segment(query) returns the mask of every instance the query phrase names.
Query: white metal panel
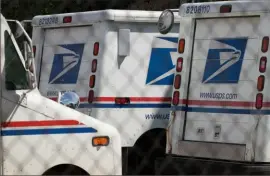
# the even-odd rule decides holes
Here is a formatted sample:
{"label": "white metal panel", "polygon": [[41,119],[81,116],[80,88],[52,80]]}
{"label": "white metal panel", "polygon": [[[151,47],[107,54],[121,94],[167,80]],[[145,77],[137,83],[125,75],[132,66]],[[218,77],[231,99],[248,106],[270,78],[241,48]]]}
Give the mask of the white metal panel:
{"label": "white metal panel", "polygon": [[181,147],[179,151],[179,155],[184,156],[189,156],[205,158],[215,158],[227,160],[242,161],[246,160],[245,159],[246,155],[245,145],[241,145],[223,144],[218,143],[198,142],[186,141],[182,141],[178,143]]}
{"label": "white metal panel", "polygon": [[[210,19],[196,20],[196,29],[194,42],[189,89],[189,107],[186,118],[185,136],[185,140],[231,143],[246,144],[250,142],[250,138],[246,135],[252,133],[255,127],[255,122],[250,115],[241,113],[254,109],[253,103],[255,100],[258,71],[255,71],[254,66],[258,64],[258,35],[257,30],[259,22],[259,18],[232,18]],[[218,137],[215,137],[216,129],[216,125],[220,125],[221,129],[218,133]],[[238,116],[249,119],[237,121]],[[227,117],[226,121],[222,121],[222,116]]]}
{"label": "white metal panel", "polygon": [[[75,92],[85,92],[82,94],[84,98],[88,93],[89,82],[89,78],[91,73],[91,59],[94,57],[93,52],[93,47],[95,42],[97,42],[97,39],[94,35],[93,29],[90,25],[85,27],[65,28],[49,29],[45,30],[45,40],[43,48],[42,64],[40,72],[41,74],[39,79],[40,83],[40,90],[45,97],[55,91],[77,90]],[[52,73],[54,63],[58,59],[63,59],[63,66],[59,65],[57,69],[61,71],[58,75],[61,76],[61,73],[66,73],[78,66],[80,68],[77,68],[78,75],[74,86],[74,83],[62,84],[52,84],[53,80],[49,80]],[[71,49],[62,46],[71,46],[75,44],[82,44],[81,52],[77,58],[78,54]],[[65,64],[70,64],[70,69],[62,70]],[[67,55],[62,57],[57,58],[57,55]],[[68,79],[68,77],[62,79]]]}
{"label": "white metal panel", "polygon": [[[100,101],[94,102],[99,108],[92,108],[91,115],[97,117],[101,120],[109,123],[121,130],[123,146],[132,146],[142,134],[149,130],[157,128],[166,128],[169,117],[170,98],[172,87],[172,82],[169,82],[169,85],[163,84],[155,84],[160,80],[173,75],[174,66],[167,70],[162,70],[162,67],[168,68],[168,64],[175,63],[177,58],[175,54],[176,53],[178,33],[176,32],[178,29],[176,25],[168,35],[160,35],[157,30],[156,25],[147,23],[139,23],[135,24],[131,23],[112,23],[113,26],[117,25],[116,29],[107,33],[105,40],[106,49],[99,61],[97,76],[97,83],[94,89],[96,97],[100,97]],[[130,52],[129,56],[123,57],[118,57],[118,40],[117,28],[123,29],[130,29]],[[130,97],[131,101],[130,105],[120,107],[115,106],[114,101],[114,97]],[[147,76],[150,69],[150,62],[151,58],[157,70],[161,70],[160,75],[156,77],[147,81]],[[158,55],[152,56],[155,52],[162,50],[166,53],[164,60],[159,61]],[[174,38],[175,43],[158,37],[165,37]],[[105,101],[103,97],[109,97],[112,99]],[[110,114],[111,118],[106,117],[106,114]]]}
{"label": "white metal panel", "polygon": [[254,38],[258,38],[259,34],[260,33],[258,33],[253,32],[258,30],[260,22],[260,18],[258,17],[234,17],[230,18],[217,18],[201,19],[197,19],[196,22],[196,28],[195,39],[204,39],[221,38],[225,38],[229,37],[232,38],[239,37],[237,38],[243,37]]}
{"label": "white metal panel", "polygon": [[[108,43],[110,47],[107,48],[99,65],[100,75],[97,75],[102,77],[100,80],[100,86],[102,87],[97,87],[99,93],[104,95],[105,94],[108,96],[137,96],[144,95],[145,97],[152,96],[159,96],[163,97],[165,91],[160,91],[168,88],[170,86],[164,85],[147,85],[146,81],[149,64],[152,51],[152,48],[176,49],[177,43],[170,42],[165,40],[162,41],[163,45],[157,46],[153,45],[155,44],[158,37],[162,37],[158,33],[155,25],[152,24],[147,26],[144,24],[130,24],[132,30],[130,36],[131,48],[130,55],[121,60],[121,58],[117,58],[117,32],[109,32],[106,37],[107,41],[104,43]],[[168,52],[169,57],[167,58],[170,59],[171,58],[173,64],[175,64],[177,57],[173,54],[177,51]],[[177,38],[177,34],[173,32],[165,37],[172,37]],[[170,71],[168,75],[172,75],[174,70],[174,66]],[[157,63],[157,67],[158,66],[162,67],[162,63]],[[102,86],[108,84],[108,87],[104,87]]]}
{"label": "white metal panel", "polygon": [[90,40],[91,39],[93,40],[94,33],[93,32],[93,28],[90,26],[87,26],[83,27],[65,28],[59,28],[47,29],[45,33],[45,39],[44,46],[53,45],[63,44],[78,43],[84,43]]}
{"label": "white metal panel", "polygon": [[[253,123],[249,122],[252,120],[241,119],[245,117],[241,117],[239,120],[238,115],[233,115],[227,116],[228,120],[223,120],[219,117],[226,117],[226,114],[222,114],[208,113],[208,117],[202,117],[201,113],[188,113],[188,119],[186,123],[185,140],[203,141],[210,142],[232,143],[241,144],[245,144],[249,142],[251,138],[249,133],[253,132],[256,124],[254,119]],[[217,137],[215,135],[216,131],[215,129],[217,125],[221,126],[221,130],[216,132],[219,133]],[[203,129],[203,132],[199,132],[198,129]],[[199,116],[201,118],[195,118]],[[213,121],[211,117],[215,119]],[[215,118],[215,116],[220,118]]]}
{"label": "white metal panel", "polygon": [[[51,125],[35,126],[6,127],[2,129],[3,145],[3,151],[7,151],[7,154],[4,153],[4,174],[17,174],[21,175],[26,174],[43,174],[48,169],[56,165],[63,164],[67,164],[68,161],[66,157],[73,157],[78,156],[78,153],[85,153],[76,159],[72,160],[72,163],[82,168],[92,174],[102,175],[107,174],[121,174],[121,147],[120,136],[116,129],[105,123],[99,121],[92,117],[80,113],[41,96],[37,90],[32,90],[27,95],[27,107],[17,106],[12,101],[5,101],[6,108],[3,112],[4,118],[13,120],[8,120],[9,123],[19,123],[17,122],[29,123],[33,122],[38,123],[38,121],[45,123],[48,122],[55,122],[54,120],[64,121],[73,120],[78,121],[78,125]],[[72,129],[73,128],[80,128],[89,127],[98,130],[98,132],[81,134],[66,134],[62,133],[56,134],[49,134],[44,137],[44,134],[37,135],[33,135],[35,130],[46,129],[49,131],[56,128],[61,130],[63,127]],[[91,139],[95,135],[108,136],[111,138],[111,145],[107,147],[103,147],[98,150],[92,146]],[[15,130],[22,130],[26,134],[30,130],[32,135],[16,135],[20,132]],[[25,162],[25,158],[29,158],[29,160],[22,169],[17,166]],[[14,106],[16,106],[16,114],[11,113]],[[102,169],[97,169],[96,166],[97,162],[98,162]],[[31,152],[30,148],[35,148],[35,155]],[[45,161],[41,163],[37,160],[40,157]],[[8,132],[14,131],[12,135],[4,135]],[[60,144],[62,148],[59,152],[57,148]],[[16,91],[19,95],[23,93],[22,91]],[[16,162],[14,162],[13,156],[16,156]],[[82,150],[81,146],[85,146],[85,150]],[[80,126],[79,122],[85,124]],[[46,167],[44,167],[44,162],[46,163]],[[89,141],[87,146],[86,141]],[[10,147],[11,143],[13,147]]]}

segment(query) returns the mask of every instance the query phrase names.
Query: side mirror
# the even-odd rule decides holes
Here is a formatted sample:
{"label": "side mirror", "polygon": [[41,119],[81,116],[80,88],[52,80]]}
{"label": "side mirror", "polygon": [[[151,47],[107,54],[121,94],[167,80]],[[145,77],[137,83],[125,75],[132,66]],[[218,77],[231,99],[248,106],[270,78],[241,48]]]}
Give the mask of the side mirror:
{"label": "side mirror", "polygon": [[32,50],[29,44],[25,41],[23,42],[24,46],[24,53],[25,63],[25,67],[27,71],[28,78],[29,80],[30,88],[34,88],[36,87],[34,67],[34,59]]}
{"label": "side mirror", "polygon": [[78,95],[74,92],[68,91],[70,92],[64,92],[63,94],[60,92],[59,91],[58,98],[58,103],[62,104],[63,105],[73,109],[77,109],[78,108],[80,103],[80,99]]}
{"label": "side mirror", "polygon": [[23,42],[24,46],[24,56],[26,63],[26,69],[30,69],[32,62],[34,58],[33,53],[31,47],[28,43],[29,42],[25,41]]}
{"label": "side mirror", "polygon": [[158,31],[162,34],[166,34],[172,29],[174,22],[174,15],[172,11],[172,10],[167,9],[163,11],[160,16],[158,22]]}

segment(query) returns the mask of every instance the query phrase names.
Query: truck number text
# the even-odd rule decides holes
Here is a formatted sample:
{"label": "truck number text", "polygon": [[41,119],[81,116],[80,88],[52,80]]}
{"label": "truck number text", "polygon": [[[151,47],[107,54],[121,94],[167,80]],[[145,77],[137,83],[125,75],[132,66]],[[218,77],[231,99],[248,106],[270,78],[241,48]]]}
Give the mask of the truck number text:
{"label": "truck number text", "polygon": [[43,18],[39,20],[39,25],[44,25],[57,24],[58,22],[58,17],[50,17],[46,18]]}
{"label": "truck number text", "polygon": [[209,13],[210,9],[210,5],[200,5],[198,6],[188,6],[186,9],[186,14],[190,14],[203,13]]}

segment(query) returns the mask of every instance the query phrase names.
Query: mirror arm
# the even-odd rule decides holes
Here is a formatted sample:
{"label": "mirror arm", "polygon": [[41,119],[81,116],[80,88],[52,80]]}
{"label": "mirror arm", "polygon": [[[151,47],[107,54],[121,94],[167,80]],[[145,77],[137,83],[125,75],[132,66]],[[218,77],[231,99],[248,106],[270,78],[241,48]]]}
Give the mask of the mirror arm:
{"label": "mirror arm", "polygon": [[57,100],[57,102],[60,103],[61,102],[61,98],[62,94],[60,90],[58,93]]}
{"label": "mirror arm", "polygon": [[[29,81],[29,85],[31,89],[35,88],[37,86],[36,82],[35,69],[34,65],[34,61],[30,45],[25,41],[23,42],[24,46],[24,52],[25,62],[25,66],[28,76]],[[32,73],[29,69],[32,64],[33,70],[32,69]]]}
{"label": "mirror arm", "polygon": [[30,20],[22,20],[21,23],[29,22],[33,22]]}
{"label": "mirror arm", "polygon": [[171,10],[173,12],[179,12],[179,9],[168,9]]}

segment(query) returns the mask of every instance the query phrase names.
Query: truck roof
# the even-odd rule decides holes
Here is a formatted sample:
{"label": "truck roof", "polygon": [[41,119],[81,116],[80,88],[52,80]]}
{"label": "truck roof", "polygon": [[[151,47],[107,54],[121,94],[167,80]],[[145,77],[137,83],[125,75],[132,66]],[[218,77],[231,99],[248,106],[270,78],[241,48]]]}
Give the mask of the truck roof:
{"label": "truck roof", "polygon": [[[35,16],[32,20],[32,25],[38,27],[42,27],[65,26],[82,25],[91,24],[96,22],[107,21],[111,21],[132,22],[157,22],[162,11],[152,11],[130,10],[115,10],[107,9],[109,10],[89,11],[83,12],[65,13],[59,14],[45,15],[41,15]],[[68,24],[63,22],[64,17],[71,17],[72,21]],[[176,12],[175,15],[175,21],[176,23],[180,22],[180,16],[179,18]]]}

